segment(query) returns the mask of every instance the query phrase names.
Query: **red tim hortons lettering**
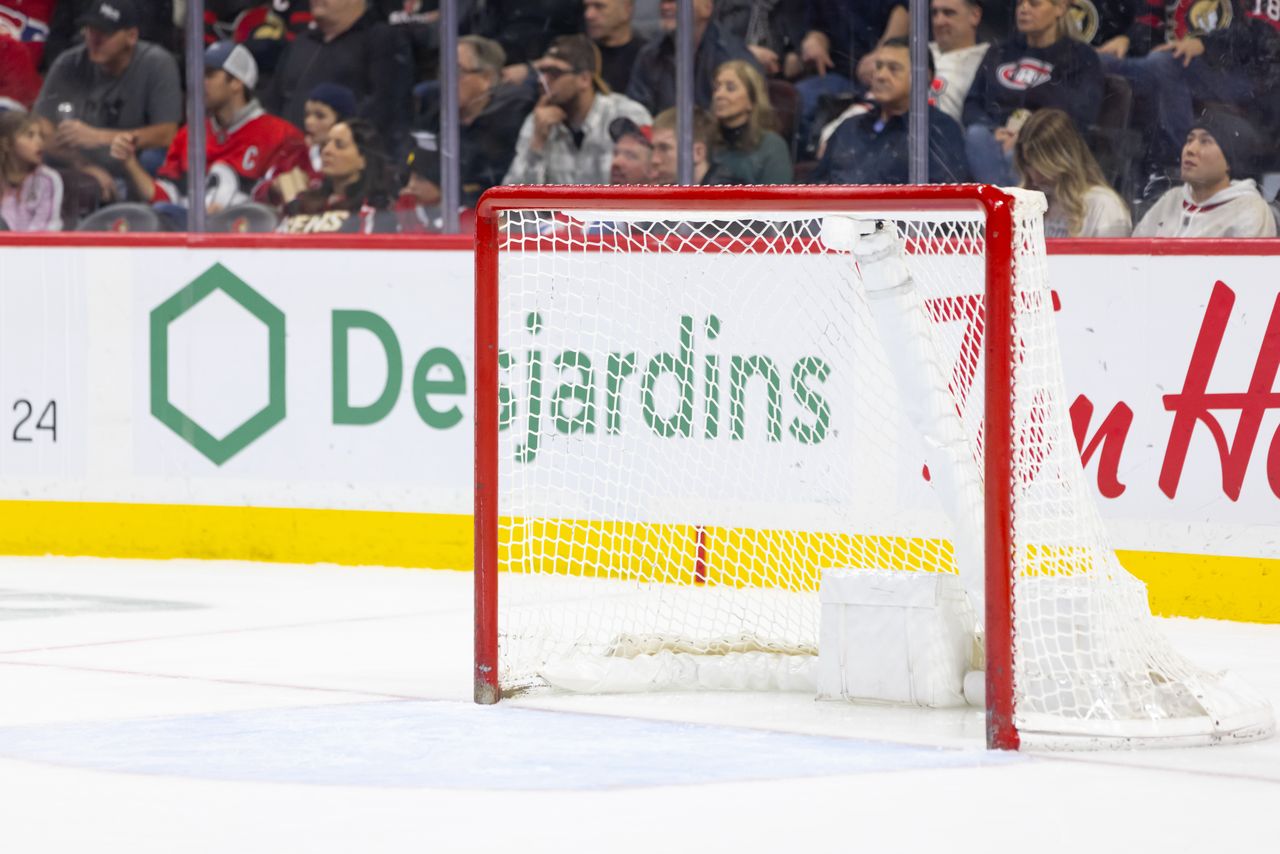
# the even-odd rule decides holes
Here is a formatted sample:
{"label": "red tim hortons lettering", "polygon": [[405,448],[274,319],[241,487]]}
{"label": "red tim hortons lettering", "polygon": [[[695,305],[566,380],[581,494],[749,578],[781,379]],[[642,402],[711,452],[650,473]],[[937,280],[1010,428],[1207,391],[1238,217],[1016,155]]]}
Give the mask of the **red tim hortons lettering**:
{"label": "red tim hortons lettering", "polygon": [[[1203,423],[1215,442],[1222,466],[1222,489],[1232,501],[1237,502],[1264,416],[1269,409],[1280,409],[1280,394],[1274,387],[1280,360],[1280,294],[1275,300],[1247,391],[1234,393],[1208,393],[1207,387],[1235,302],[1235,292],[1220,280],[1214,286],[1191,358],[1181,393],[1163,396],[1164,408],[1176,414],[1159,480],[1160,489],[1170,498],[1175,497],[1196,423]],[[1280,498],[1280,431],[1280,427],[1271,438],[1266,464],[1266,474],[1271,491]],[[1233,410],[1239,413],[1234,437],[1230,440],[1212,410]]]}
{"label": "red tim hortons lettering", "polygon": [[1095,407],[1086,395],[1081,394],[1072,405],[1069,411],[1074,435],[1083,466],[1087,466],[1094,453],[1100,449],[1101,453],[1098,465],[1097,480],[1099,492],[1104,498],[1117,498],[1125,491],[1126,485],[1118,480],[1118,470],[1125,441],[1133,422],[1133,410],[1123,402],[1119,402],[1103,420],[1093,438],[1086,443],[1089,424]]}

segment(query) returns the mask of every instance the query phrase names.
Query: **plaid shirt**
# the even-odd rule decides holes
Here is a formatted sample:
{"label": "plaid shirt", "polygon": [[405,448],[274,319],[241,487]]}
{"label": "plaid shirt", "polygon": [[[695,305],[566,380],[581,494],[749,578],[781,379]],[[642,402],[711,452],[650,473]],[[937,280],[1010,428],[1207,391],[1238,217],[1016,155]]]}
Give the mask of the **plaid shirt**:
{"label": "plaid shirt", "polygon": [[639,125],[649,125],[652,121],[650,114],[642,105],[622,95],[597,93],[581,129],[584,133],[581,147],[575,146],[571,131],[563,123],[550,130],[542,152],[532,152],[530,147],[534,126],[532,113],[524,120],[518,139],[515,158],[504,179],[504,184],[609,184],[613,145],[608,128],[615,118],[627,117]]}

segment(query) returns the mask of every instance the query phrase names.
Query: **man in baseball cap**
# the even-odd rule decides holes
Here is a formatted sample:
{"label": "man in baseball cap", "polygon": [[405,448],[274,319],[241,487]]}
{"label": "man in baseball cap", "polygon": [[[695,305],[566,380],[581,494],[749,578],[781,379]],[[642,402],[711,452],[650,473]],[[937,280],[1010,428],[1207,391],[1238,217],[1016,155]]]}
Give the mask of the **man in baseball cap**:
{"label": "man in baseball cap", "polygon": [[652,164],[652,129],[650,125],[639,125],[630,118],[623,116],[615,119],[610,123],[609,132],[614,143],[613,156],[610,168],[610,184],[653,184],[654,175]]}
{"label": "man in baseball cap", "polygon": [[222,41],[209,46],[205,52],[205,65],[206,75],[212,70],[220,70],[244,84],[245,89],[251,92],[256,86],[258,79],[258,69],[257,64],[251,53],[244,45],[229,41]]}
{"label": "man in baseball cap", "polygon": [[79,20],[81,26],[99,30],[105,33],[113,33],[126,29],[136,29],[139,25],[139,16],[133,0],[97,0]]}
{"label": "man in baseball cap", "polygon": [[137,139],[140,149],[165,149],[172,141],[184,112],[177,61],[162,46],[140,39],[141,17],[137,0],[93,0],[78,19],[84,42],[59,53],[45,77],[34,111],[47,121],[46,133],[54,138],[49,154],[60,165],[69,165],[94,177],[101,188],[101,201],[113,201],[122,190],[120,164],[107,153],[116,134],[127,131]]}
{"label": "man in baseball cap", "polygon": [[543,94],[521,128],[514,158],[504,180],[508,184],[603,184],[609,181],[614,145],[609,130],[612,121],[624,116],[638,126],[648,125],[652,119],[648,111],[627,97],[610,91],[600,76],[599,50],[585,34],[558,36],[534,66],[539,75]]}

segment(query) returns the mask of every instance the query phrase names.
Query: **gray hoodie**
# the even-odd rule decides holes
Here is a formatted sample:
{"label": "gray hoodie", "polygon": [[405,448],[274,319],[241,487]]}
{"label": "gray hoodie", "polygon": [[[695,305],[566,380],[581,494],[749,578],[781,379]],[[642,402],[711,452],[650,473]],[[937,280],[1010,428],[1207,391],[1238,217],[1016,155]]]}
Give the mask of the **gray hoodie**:
{"label": "gray hoodie", "polygon": [[1201,204],[1194,203],[1188,184],[1174,188],[1165,193],[1142,219],[1133,232],[1134,237],[1187,237],[1234,238],[1275,237],[1277,233],[1276,220],[1252,179],[1233,180],[1231,184]]}

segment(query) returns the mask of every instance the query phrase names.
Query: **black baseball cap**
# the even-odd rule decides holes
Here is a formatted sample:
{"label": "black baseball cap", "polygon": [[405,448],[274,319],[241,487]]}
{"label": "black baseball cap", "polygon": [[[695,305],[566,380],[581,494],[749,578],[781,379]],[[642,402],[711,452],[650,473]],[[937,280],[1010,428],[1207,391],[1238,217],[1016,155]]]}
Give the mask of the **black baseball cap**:
{"label": "black baseball cap", "polygon": [[134,28],[139,25],[139,16],[133,0],[96,0],[79,20],[80,26],[86,26],[112,33],[125,29]]}

